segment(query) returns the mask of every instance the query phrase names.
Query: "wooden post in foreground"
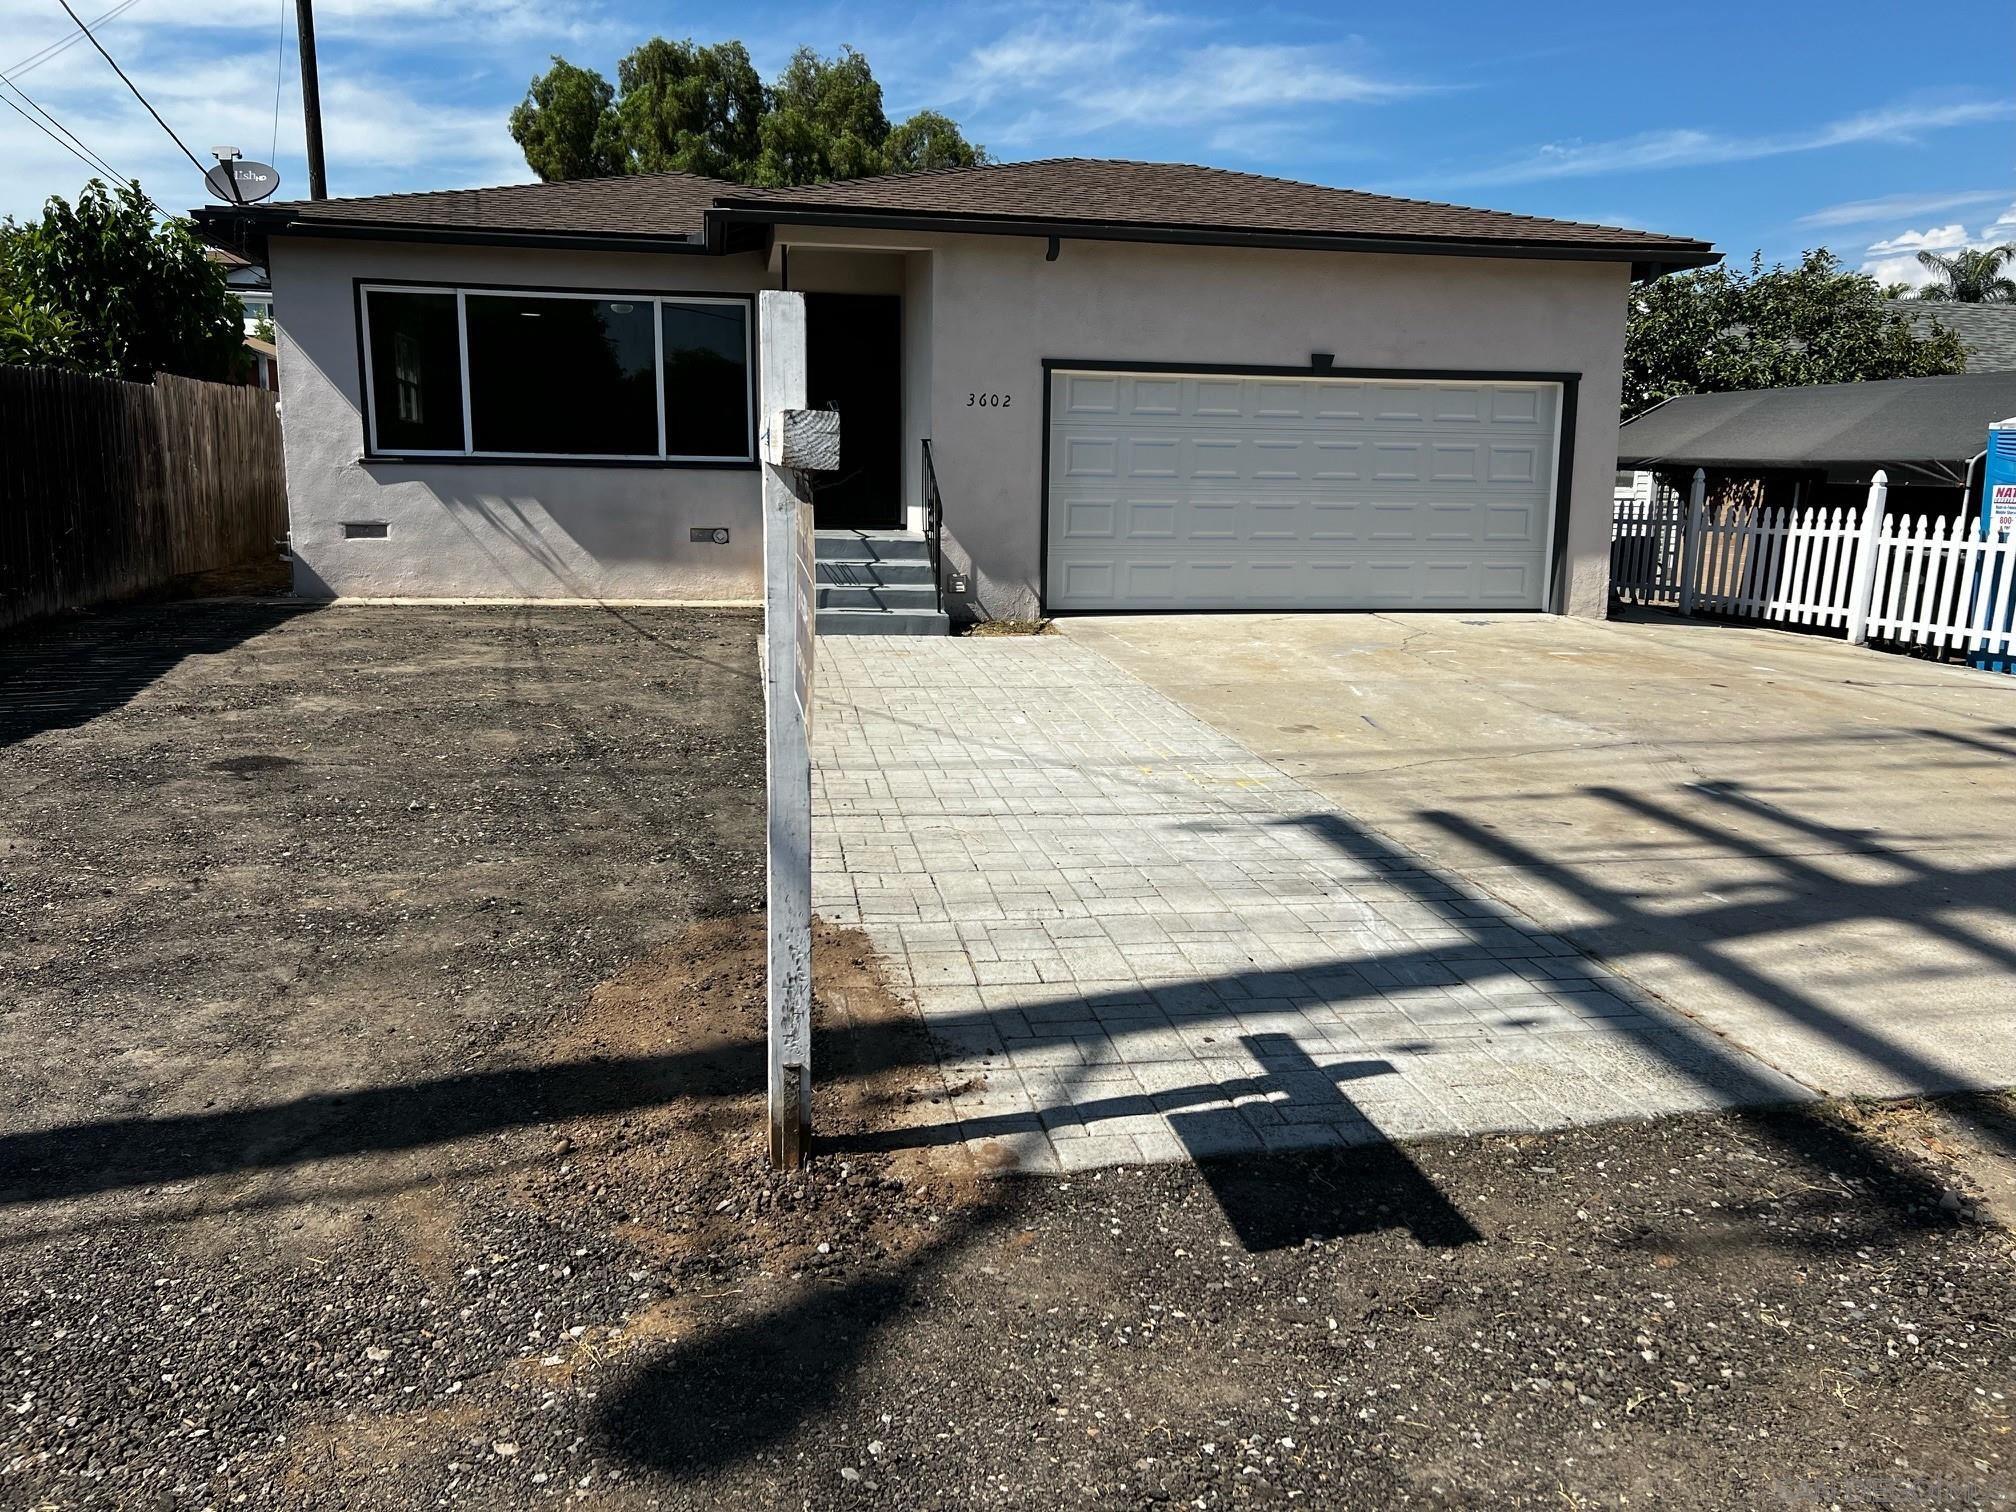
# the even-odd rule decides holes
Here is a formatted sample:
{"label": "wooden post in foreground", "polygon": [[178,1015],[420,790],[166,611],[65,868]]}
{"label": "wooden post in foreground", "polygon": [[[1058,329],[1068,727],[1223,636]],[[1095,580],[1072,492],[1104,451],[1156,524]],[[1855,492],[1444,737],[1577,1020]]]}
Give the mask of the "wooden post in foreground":
{"label": "wooden post in foreground", "polygon": [[785,413],[804,410],[807,390],[805,301],[800,293],[766,290],[759,295],[759,330],[764,588],[763,688],[765,704],[767,800],[767,999],[769,1159],[776,1168],[802,1167],[809,1153],[811,1064],[811,808],[809,748],[814,642],[812,510],[787,462]]}

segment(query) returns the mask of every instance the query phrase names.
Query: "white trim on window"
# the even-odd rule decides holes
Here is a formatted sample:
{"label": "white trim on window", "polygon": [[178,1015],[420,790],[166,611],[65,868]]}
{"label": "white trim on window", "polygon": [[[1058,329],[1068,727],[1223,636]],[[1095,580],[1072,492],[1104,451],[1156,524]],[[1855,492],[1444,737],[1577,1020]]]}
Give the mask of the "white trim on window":
{"label": "white trim on window", "polygon": [[[369,455],[405,458],[457,458],[513,460],[746,465],[755,462],[756,392],[753,300],[746,297],[700,294],[650,293],[622,290],[558,290],[479,285],[454,285],[361,281],[357,284],[360,319],[362,381]],[[658,450],[651,453],[569,453],[478,450],[473,447],[473,406],[466,299],[469,295],[632,302],[652,306]],[[380,293],[455,295],[464,447],[460,450],[382,449],[379,442],[370,313],[371,294]],[[662,315],[665,305],[717,305],[737,307],[743,311],[746,447],[741,454],[668,454]]]}

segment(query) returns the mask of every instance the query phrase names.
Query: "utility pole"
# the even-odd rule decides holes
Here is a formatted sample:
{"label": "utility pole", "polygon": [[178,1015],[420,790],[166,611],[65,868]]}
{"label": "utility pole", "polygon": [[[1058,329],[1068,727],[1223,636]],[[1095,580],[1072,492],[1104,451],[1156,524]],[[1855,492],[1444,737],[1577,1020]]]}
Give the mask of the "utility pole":
{"label": "utility pole", "polygon": [[306,150],[310,200],[322,200],[328,198],[322,131],[312,0],[296,0],[298,44],[301,68]]}

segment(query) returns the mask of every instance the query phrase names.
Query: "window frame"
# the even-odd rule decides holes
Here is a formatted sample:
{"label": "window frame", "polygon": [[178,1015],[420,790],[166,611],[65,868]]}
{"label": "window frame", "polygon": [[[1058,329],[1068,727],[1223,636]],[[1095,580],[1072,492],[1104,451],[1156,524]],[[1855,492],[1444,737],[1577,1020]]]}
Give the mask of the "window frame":
{"label": "window frame", "polygon": [[[352,279],[360,382],[364,459],[370,461],[417,461],[431,463],[754,470],[759,464],[756,453],[758,378],[756,363],[755,294],[743,292],[691,291],[500,285],[361,277]],[[473,399],[470,380],[467,298],[491,295],[650,303],[652,315],[658,451],[654,454],[479,451],[473,448]],[[380,448],[376,434],[376,391],[371,359],[369,299],[370,293],[454,294],[460,370],[463,448],[454,450]],[[668,304],[736,305],[743,308],[746,427],[741,455],[667,454],[666,435],[663,307]]]}

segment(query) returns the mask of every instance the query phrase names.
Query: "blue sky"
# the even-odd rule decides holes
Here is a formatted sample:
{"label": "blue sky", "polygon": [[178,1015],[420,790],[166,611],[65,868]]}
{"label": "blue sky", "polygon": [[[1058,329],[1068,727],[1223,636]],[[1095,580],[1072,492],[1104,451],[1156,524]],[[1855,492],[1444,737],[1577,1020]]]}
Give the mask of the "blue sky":
{"label": "blue sky", "polygon": [[[873,62],[892,118],[926,106],[946,111],[1001,159],[1075,154],[1193,161],[1337,185],[1707,237],[1732,256],[1783,259],[1818,244],[1889,278],[1911,275],[1914,249],[2016,238],[2016,19],[2005,0],[1951,0],[1936,8],[1939,40],[1929,40],[1923,11],[1849,0],[1652,7],[1614,4],[1293,4],[1119,0],[665,6],[543,0],[320,0],[317,9],[332,193],[504,183],[528,177],[503,121],[553,52],[614,75],[617,57],[651,34],[745,41],[767,76],[799,45],[859,47]],[[128,0],[100,35],[199,156],[227,141],[258,158],[274,150],[276,43],[293,0]],[[56,0],[0,0],[0,70],[163,204],[180,208],[203,199],[193,171],[84,43],[14,68],[71,29]],[[0,214],[32,212],[49,193],[73,194],[89,172],[9,110],[0,109]],[[275,156],[290,196],[303,190],[297,64],[288,39]],[[92,19],[120,0],[88,0],[79,13]]]}

